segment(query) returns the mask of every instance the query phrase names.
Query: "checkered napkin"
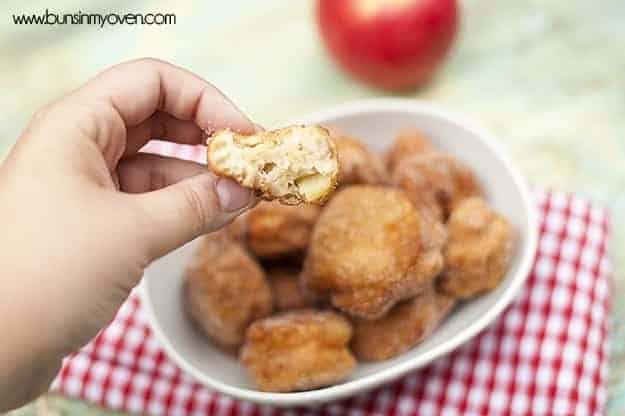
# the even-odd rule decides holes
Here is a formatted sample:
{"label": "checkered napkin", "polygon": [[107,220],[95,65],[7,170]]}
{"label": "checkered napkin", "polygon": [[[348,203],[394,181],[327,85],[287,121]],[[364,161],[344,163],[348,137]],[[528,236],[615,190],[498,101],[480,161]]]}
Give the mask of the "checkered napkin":
{"label": "checkered napkin", "polygon": [[[600,415],[605,413],[610,295],[610,266],[607,254],[608,220],[606,211],[576,196],[555,192],[535,192],[540,214],[540,242],[534,267],[522,292],[497,320],[473,339],[452,353],[377,390],[319,408],[282,410],[235,400],[199,385],[167,358],[149,329],[136,293],[124,304],[111,324],[86,346],[65,360],[63,367],[53,384],[53,389],[67,395],[84,399],[112,409],[151,414],[253,416],[317,414],[360,416],[374,415],[528,415]],[[192,148],[177,149],[174,144],[157,147],[159,153],[203,161],[202,150]]]}

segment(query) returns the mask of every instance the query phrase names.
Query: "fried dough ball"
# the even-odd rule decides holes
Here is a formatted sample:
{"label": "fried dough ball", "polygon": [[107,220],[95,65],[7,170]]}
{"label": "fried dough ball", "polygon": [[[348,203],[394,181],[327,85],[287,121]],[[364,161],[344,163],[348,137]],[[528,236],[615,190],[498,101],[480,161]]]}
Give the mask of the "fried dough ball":
{"label": "fried dough ball", "polygon": [[296,267],[282,266],[274,266],[266,271],[270,283],[275,311],[283,311],[295,309],[300,309],[314,306],[316,301],[302,288],[299,279],[299,271]]}
{"label": "fried dough ball", "polygon": [[392,145],[387,151],[385,155],[386,164],[389,172],[393,172],[395,168],[399,165],[401,161],[414,155],[419,154],[424,154],[435,150],[434,148],[426,136],[420,131],[416,129],[405,129],[407,130],[400,131]]}
{"label": "fried dough ball", "polygon": [[335,129],[331,129],[330,132],[337,149],[339,161],[339,173],[338,182],[339,186],[358,184],[384,184],[388,183],[389,177],[388,173],[381,158],[358,139],[350,137]]}
{"label": "fried dough ball", "polygon": [[339,170],[336,148],[327,130],[323,127],[298,125],[270,131],[264,131],[253,134],[239,134],[227,129],[216,132],[208,142],[207,155],[208,165],[212,171],[221,176],[230,177],[243,186],[255,190],[258,195],[268,200],[277,199],[284,204],[295,205],[303,202],[318,204],[322,204],[335,189]]}
{"label": "fried dough ball", "polygon": [[351,345],[354,353],[359,360],[366,361],[380,361],[394,357],[406,351],[426,338],[438,325],[451,310],[455,302],[454,298],[430,288],[425,292],[410,300],[405,301],[395,306],[383,317],[378,320],[372,321],[357,319],[354,323],[354,334]]}
{"label": "fried dough ball", "polygon": [[353,316],[368,319],[378,319],[398,301],[417,295],[429,285],[442,266],[442,261],[431,236],[427,235],[432,229],[405,195],[399,190],[379,186],[356,185],[339,190],[322,212],[313,232],[302,275],[303,286],[315,295],[329,298],[332,305]]}
{"label": "fried dough ball", "polygon": [[351,324],[345,318],[332,311],[299,310],[287,312],[254,322],[247,330],[245,342],[240,354],[241,360],[256,384],[263,391],[283,392],[307,390],[338,383],[347,377],[357,364],[348,347],[352,332]]}
{"label": "fried dough ball", "polygon": [[402,160],[392,173],[392,183],[406,192],[409,197],[416,206],[428,208],[438,220],[445,221],[454,207],[462,200],[468,197],[481,195],[481,187],[471,171],[465,165],[449,156],[436,152],[429,152],[424,154],[418,154]]}
{"label": "fried dough ball", "polygon": [[247,326],[254,320],[269,315],[272,310],[272,302],[271,291],[263,270],[249,254],[224,231],[204,236],[198,252],[187,270],[184,288],[184,296],[186,311],[197,327],[206,335],[222,346],[228,348],[237,347],[242,343]]}
{"label": "fried dough ball", "polygon": [[453,211],[448,223],[448,239],[444,252],[446,266],[439,283],[440,289],[453,296],[460,298],[469,298],[496,287],[503,277],[508,266],[512,251],[513,235],[509,223],[500,215],[495,212],[481,198],[470,198],[462,201]]}
{"label": "fried dough ball", "polygon": [[320,213],[320,209],[317,205],[304,204],[296,206],[288,206],[275,202],[262,202],[248,213],[247,222],[247,242],[250,249],[255,255],[265,258],[274,258],[301,254],[308,246],[311,233]]}

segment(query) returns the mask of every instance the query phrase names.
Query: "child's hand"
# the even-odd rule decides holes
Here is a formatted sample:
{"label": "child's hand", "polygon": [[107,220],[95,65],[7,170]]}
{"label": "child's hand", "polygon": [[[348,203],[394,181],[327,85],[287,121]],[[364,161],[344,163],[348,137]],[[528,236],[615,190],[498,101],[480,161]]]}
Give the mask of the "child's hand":
{"label": "child's hand", "polygon": [[114,313],[140,279],[144,268],[153,260],[201,234],[222,227],[254,202],[250,193],[229,180],[216,178],[201,165],[181,160],[139,153],[139,149],[152,138],[161,138],[180,143],[201,144],[205,131],[227,127],[244,132],[254,131],[254,125],[225,97],[213,86],[191,73],[164,62],[146,59],[122,64],[107,70],[71,94],[37,113],[0,169],[0,279],[2,298],[0,307],[0,410],[19,405],[43,392],[59,369],[62,357],[85,343],[113,318]]}

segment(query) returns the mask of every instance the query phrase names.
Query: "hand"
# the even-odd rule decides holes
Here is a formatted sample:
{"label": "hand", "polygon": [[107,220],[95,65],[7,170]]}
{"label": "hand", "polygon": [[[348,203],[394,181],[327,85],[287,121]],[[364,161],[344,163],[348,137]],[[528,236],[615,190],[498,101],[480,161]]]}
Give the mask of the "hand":
{"label": "hand", "polygon": [[161,61],[142,59],[110,68],[74,92],[40,111],[35,115],[0,169],[0,218],[3,224],[0,234],[0,280],[2,295],[0,306],[0,410],[19,405],[43,392],[59,370],[62,357],[84,344],[112,319],[117,309],[140,279],[144,269],[150,262],[199,235],[222,227],[255,202],[250,193],[230,180],[215,177],[201,164],[137,152],[151,139],[159,138],[187,144],[202,144],[205,131],[228,127],[241,132],[252,132],[255,127],[236,107],[213,86],[190,72]]}

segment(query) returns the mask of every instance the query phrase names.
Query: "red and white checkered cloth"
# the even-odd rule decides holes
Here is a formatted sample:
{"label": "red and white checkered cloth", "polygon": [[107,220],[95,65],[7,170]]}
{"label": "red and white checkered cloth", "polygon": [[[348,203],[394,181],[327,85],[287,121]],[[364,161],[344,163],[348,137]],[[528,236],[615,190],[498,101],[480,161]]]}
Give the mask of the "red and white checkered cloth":
{"label": "red and white checkered cloth", "polygon": [[[113,322],[88,345],[64,361],[63,367],[53,384],[53,389],[67,395],[84,399],[112,409],[152,414],[254,416],[314,414],[361,416],[386,415],[601,415],[605,410],[608,363],[608,338],[610,299],[610,266],[607,254],[608,224],[607,212],[578,197],[557,192],[536,192],[536,199],[540,213],[540,240],[536,261],[526,286],[518,298],[496,321],[468,343],[451,353],[393,383],[369,393],[314,409],[281,410],[234,400],[197,384],[166,357],[148,327],[136,293],[123,305]],[[175,154],[189,159],[204,160],[200,149],[187,148],[181,153],[174,144],[156,149],[162,154]]]}

